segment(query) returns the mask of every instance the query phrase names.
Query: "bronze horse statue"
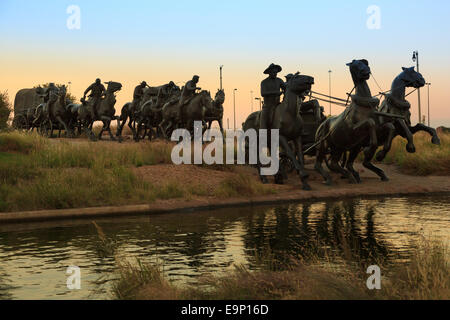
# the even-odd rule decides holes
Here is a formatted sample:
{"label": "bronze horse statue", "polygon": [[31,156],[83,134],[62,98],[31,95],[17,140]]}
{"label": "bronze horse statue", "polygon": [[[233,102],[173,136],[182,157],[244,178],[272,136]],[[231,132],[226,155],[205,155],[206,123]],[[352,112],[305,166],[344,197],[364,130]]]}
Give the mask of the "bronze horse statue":
{"label": "bronze horse statue", "polygon": [[67,90],[65,85],[59,87],[58,91],[54,91],[50,92],[49,101],[43,105],[42,110],[40,110],[40,114],[37,119],[43,115],[49,115],[49,118],[44,118],[41,123],[41,129],[44,125],[47,129],[47,125],[49,125],[50,132],[49,136],[52,137],[53,136],[54,124],[58,124],[59,133],[59,137],[63,128],[65,130],[66,136],[71,137],[75,136],[72,130],[69,125],[71,115],[67,108],[67,102],[66,98]]}
{"label": "bronze horse statue", "polygon": [[[303,146],[302,137],[304,127],[300,112],[301,104],[297,103],[299,97],[302,101],[309,92],[314,82],[314,78],[309,76],[296,74],[289,80],[284,97],[283,102],[278,105],[275,110],[272,119],[271,129],[279,129],[280,146],[287,156],[292,162],[296,171],[299,175],[302,182],[302,188],[305,190],[312,190],[307,181],[308,175],[304,168]],[[243,130],[246,131],[250,129],[254,129],[258,132],[260,125],[260,118],[261,110],[253,113],[248,117],[243,125]],[[280,171],[275,177],[275,183],[283,183],[282,167]],[[267,184],[267,178],[261,175],[259,159],[259,154],[257,165],[261,181]],[[293,142],[294,148],[291,147],[290,142]]]}
{"label": "bronze horse statue", "polygon": [[[382,161],[391,148],[393,139],[399,135],[407,139],[406,150],[410,153],[415,153],[415,148],[413,138],[413,133],[422,130],[428,132],[432,137],[432,143],[437,144],[441,144],[435,130],[421,124],[411,127],[410,116],[410,104],[405,98],[405,91],[407,87],[419,88],[424,86],[426,82],[422,75],[414,70],[414,66],[410,68],[402,68],[403,71],[393,80],[391,87],[390,94],[386,94],[384,100],[378,109],[381,114],[376,114],[372,117],[377,126],[377,139],[378,145],[384,147],[376,155],[377,161]],[[351,150],[348,158],[344,163],[346,169],[350,171],[358,183],[361,182],[359,174],[353,167],[354,162],[361,149],[368,146],[369,141],[366,139],[361,146],[358,146]],[[383,181],[388,181],[388,178],[381,169],[370,164],[372,158],[367,158],[365,153],[363,164],[367,167],[371,168]]]}
{"label": "bronze horse statue", "polygon": [[[212,108],[212,99],[209,91],[203,90],[190,99],[184,106],[180,106],[178,102],[171,101],[165,104],[162,109],[162,120],[159,126],[165,138],[169,139],[170,132],[176,128],[183,127],[193,133],[194,129],[194,121],[204,121],[205,113]],[[181,113],[185,123],[180,123],[180,115]]]}
{"label": "bronze horse statue", "polygon": [[[315,169],[324,177],[326,185],[332,185],[332,180],[330,174],[324,169],[322,165],[327,155],[331,155],[329,167],[332,171],[337,172],[349,179],[351,183],[356,183],[354,176],[347,170],[340,166],[339,162],[345,152],[349,151],[359,146],[367,139],[367,145],[364,149],[364,154],[366,159],[372,159],[378,147],[377,130],[375,119],[373,119],[375,110],[379,104],[379,99],[372,97],[367,81],[370,77],[371,73],[369,65],[367,60],[363,59],[361,60],[354,60],[350,63],[348,63],[356,91],[355,95],[351,95],[352,101],[350,105],[344,112],[337,116],[331,117],[324,121],[319,127],[316,134],[316,144],[317,142]],[[367,169],[377,172],[379,169],[375,167],[369,162],[362,163]]]}
{"label": "bronze horse statue", "polygon": [[[161,94],[158,96],[154,97],[141,105],[137,119],[137,141],[140,139],[145,139],[146,135],[150,141],[152,136],[159,137],[163,135],[163,134],[159,126],[162,120],[162,109],[164,105],[168,102],[174,102],[179,101],[181,90],[178,86],[175,85],[170,88],[166,94]],[[140,134],[142,129],[144,129],[144,132],[142,136]],[[155,132],[153,132],[153,128],[155,128]]]}
{"label": "bronze horse statue", "polygon": [[223,126],[223,112],[224,114],[223,104],[225,101],[225,93],[223,89],[221,90],[219,89],[216,94],[212,104],[212,108],[207,110],[206,111],[205,115],[206,129],[211,129],[213,121],[217,121],[219,125],[220,131],[224,139],[225,139],[224,131]]}
{"label": "bronze horse statue", "polygon": [[[97,111],[98,118],[93,120],[90,112],[91,104],[83,99],[81,104],[72,104],[67,107],[72,112],[70,113],[76,114],[78,120],[82,125],[86,133],[91,140],[101,140],[103,132],[106,131],[109,133],[111,140],[116,141],[111,131],[110,125],[112,120],[117,120],[119,126],[119,118],[115,116],[116,111],[114,107],[116,102],[115,93],[121,90],[122,84],[118,82],[114,82],[110,81],[105,83],[107,86],[106,92],[104,97],[102,97],[98,104]],[[103,126],[97,138],[92,131],[93,123],[98,120],[103,122]],[[121,141],[120,136],[118,141]]]}

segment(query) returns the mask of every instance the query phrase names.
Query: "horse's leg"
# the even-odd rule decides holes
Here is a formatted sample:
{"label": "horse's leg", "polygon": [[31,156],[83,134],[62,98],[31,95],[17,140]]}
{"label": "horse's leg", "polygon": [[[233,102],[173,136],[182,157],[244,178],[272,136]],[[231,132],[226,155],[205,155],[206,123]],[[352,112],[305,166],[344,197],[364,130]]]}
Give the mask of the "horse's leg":
{"label": "horse's leg", "polygon": [[353,149],[352,149],[349,154],[345,164],[346,169],[352,174],[355,179],[357,183],[361,183],[361,179],[359,173],[355,170],[353,166],[354,162],[358,155],[361,149],[359,148],[361,147],[357,147]]}
{"label": "horse's leg", "polygon": [[414,126],[415,127],[409,127],[410,132],[413,134],[413,135],[419,131],[424,131],[428,133],[432,138],[431,142],[436,145],[440,145],[440,140],[435,129],[427,126],[421,123],[419,123]]}
{"label": "horse's leg", "polygon": [[[395,136],[395,130],[396,132],[395,126],[391,123],[390,122],[383,125],[382,129],[387,131],[387,136],[385,140],[383,149],[379,151],[376,155],[376,160],[381,162],[385,158],[387,154],[390,150],[392,145],[392,142]],[[382,133],[385,134],[385,132]]]}
{"label": "horse's leg", "polygon": [[[60,123],[58,124],[62,125],[66,133],[66,137],[72,137],[71,131],[69,129],[67,125],[63,120],[60,115],[56,116],[56,120]],[[60,125],[59,127],[59,136],[60,134],[62,129]]]}
{"label": "horse's leg", "polygon": [[330,169],[334,172],[338,173],[342,175],[346,178],[349,179],[350,183],[355,183],[357,182],[351,172],[347,170],[339,165],[339,161],[343,158],[342,157],[343,152],[339,150],[333,150],[331,154],[330,165]]}
{"label": "horse's leg", "polygon": [[[311,190],[311,188],[307,181],[307,179],[309,175],[305,172],[304,165],[304,160],[303,149],[302,138],[301,136],[294,140],[294,142],[298,163],[299,163],[301,170],[299,173],[303,186],[303,190]],[[304,172],[301,175],[300,172]]]}
{"label": "horse's leg", "polygon": [[105,125],[105,132],[106,130],[109,134],[112,141],[117,141],[117,140],[112,133],[110,126],[112,121],[113,117],[103,116],[101,118]]}
{"label": "horse's leg", "polygon": [[415,153],[416,150],[415,147],[413,140],[413,136],[410,130],[410,127],[406,124],[405,120],[398,120],[397,123],[400,127],[401,133],[400,131],[401,136],[406,138],[408,142],[406,148],[407,152],[411,153]]}
{"label": "horse's leg", "polygon": [[331,176],[328,171],[325,170],[322,165],[325,159],[326,155],[326,142],[322,141],[319,145],[316,152],[315,170],[321,174],[325,181],[325,184],[331,186],[332,184],[332,180]]}
{"label": "horse's leg", "polygon": [[164,138],[167,139],[168,139],[164,126],[164,124],[167,122],[164,118],[161,123],[158,126],[160,129],[162,133]]}

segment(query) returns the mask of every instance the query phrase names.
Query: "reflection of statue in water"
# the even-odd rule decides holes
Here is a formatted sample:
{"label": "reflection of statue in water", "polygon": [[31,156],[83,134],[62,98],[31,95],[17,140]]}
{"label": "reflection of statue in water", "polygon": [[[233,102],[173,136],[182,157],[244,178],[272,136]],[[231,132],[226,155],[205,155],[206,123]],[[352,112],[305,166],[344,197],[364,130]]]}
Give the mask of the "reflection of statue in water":
{"label": "reflection of statue in water", "polygon": [[99,78],[97,78],[95,82],[88,87],[85,91],[83,96],[82,101],[85,100],[86,96],[89,91],[91,91],[91,93],[88,97],[90,98],[88,102],[88,107],[90,110],[92,118],[94,121],[99,118],[98,117],[97,108],[101,98],[103,97],[106,91],[105,87],[104,87]]}
{"label": "reflection of statue in water", "polygon": [[272,63],[264,72],[264,74],[268,74],[270,76],[261,82],[261,95],[264,99],[264,106],[263,104],[260,120],[260,129],[270,129],[272,122],[273,113],[275,109],[280,103],[280,98],[281,94],[285,91],[286,87],[285,83],[279,78],[277,78],[277,73],[281,72],[282,70],[281,66]]}
{"label": "reflection of statue in water", "polygon": [[182,90],[181,95],[179,102],[179,119],[182,124],[184,122],[183,115],[183,108],[194,96],[197,90],[201,90],[201,88],[197,87],[197,84],[199,80],[199,76],[195,75],[194,75],[192,79],[186,83]]}

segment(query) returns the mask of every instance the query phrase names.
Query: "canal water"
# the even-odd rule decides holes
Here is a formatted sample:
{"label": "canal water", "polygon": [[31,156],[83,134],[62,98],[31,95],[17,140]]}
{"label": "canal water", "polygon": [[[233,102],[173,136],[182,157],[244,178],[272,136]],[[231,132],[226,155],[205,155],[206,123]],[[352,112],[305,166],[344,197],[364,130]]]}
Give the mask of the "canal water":
{"label": "canal water", "polygon": [[[244,265],[251,269],[258,268],[258,263],[254,253],[264,254],[269,247],[277,257],[300,254],[316,246],[326,247],[330,250],[340,250],[339,238],[351,239],[347,242],[362,260],[381,258],[392,263],[405,263],[417,241],[424,237],[438,238],[450,246],[450,198],[448,194],[435,196],[393,197],[370,199],[348,199],[340,201],[306,202],[276,206],[241,208],[174,214],[101,219],[94,220],[113,244],[114,252],[105,252],[100,244],[98,232],[91,220],[24,224],[0,225],[0,299],[110,299],[111,282],[116,276],[114,255],[161,265],[167,277],[176,283],[194,283],[199,276],[207,274],[222,275],[232,270],[235,265]],[[67,276],[66,271],[69,266],[78,266],[81,271],[81,290],[68,290],[66,284]]]}

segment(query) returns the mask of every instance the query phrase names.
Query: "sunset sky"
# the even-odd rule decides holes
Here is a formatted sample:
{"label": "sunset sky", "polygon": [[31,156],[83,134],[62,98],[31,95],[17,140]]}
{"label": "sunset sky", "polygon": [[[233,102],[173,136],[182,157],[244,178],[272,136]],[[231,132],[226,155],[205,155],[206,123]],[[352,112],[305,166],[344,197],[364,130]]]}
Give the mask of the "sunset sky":
{"label": "sunset sky", "polygon": [[[199,86],[215,93],[219,86],[219,66],[223,65],[224,86],[226,93],[224,123],[228,117],[232,128],[233,118],[233,88],[238,89],[236,96],[237,121],[239,127],[251,110],[251,90],[254,97],[260,96],[259,87],[265,69],[272,61],[284,67],[279,77],[298,71],[315,77],[314,91],[328,93],[328,70],[332,69],[332,95],[343,98],[353,86],[348,68],[345,64],[353,59],[365,58],[369,61],[373,74],[383,91],[389,89],[392,81],[401,71],[401,67],[413,66],[412,52],[418,49],[420,56],[420,71],[430,83],[431,126],[450,125],[450,91],[449,86],[450,64],[450,2],[446,0],[422,1],[298,1],[156,1],[152,1],[18,0],[0,0],[1,66],[0,91],[8,90],[12,102],[18,90],[46,82],[71,83],[71,92],[79,99],[85,88],[98,77],[105,81],[119,81],[125,87],[118,93],[116,111],[126,102],[131,100],[134,87],[144,79],[153,87],[173,80],[181,86],[195,74],[200,76]],[[66,23],[70,15],[66,11],[70,5],[78,5],[81,11],[81,29],[69,30]],[[369,29],[366,23],[370,16],[366,8],[376,4],[381,10],[380,29]],[[408,97],[412,105],[412,121],[417,122],[417,93]],[[427,113],[427,92],[425,88],[421,90],[423,114]],[[372,79],[368,81],[374,95],[381,91]],[[332,106],[332,114],[342,113],[342,107]],[[257,108],[258,102],[253,100],[253,109]]]}

